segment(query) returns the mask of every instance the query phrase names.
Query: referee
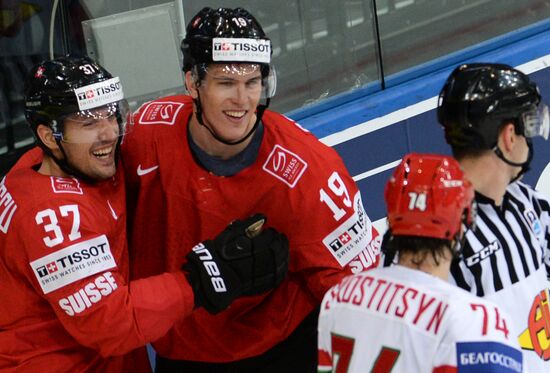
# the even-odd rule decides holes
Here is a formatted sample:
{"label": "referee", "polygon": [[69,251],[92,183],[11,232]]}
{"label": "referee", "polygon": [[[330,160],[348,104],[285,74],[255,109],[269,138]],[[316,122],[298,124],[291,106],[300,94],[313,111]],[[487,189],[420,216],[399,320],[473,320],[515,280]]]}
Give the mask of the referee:
{"label": "referee", "polygon": [[511,315],[518,330],[497,321],[497,327],[517,338],[524,352],[525,367],[531,372],[550,372],[550,312],[548,291],[550,224],[550,204],[547,198],[519,180],[528,169],[533,155],[532,138],[536,136],[548,138],[549,126],[548,107],[543,103],[537,86],[523,73],[507,65],[483,63],[458,66],[449,76],[440,94],[438,106],[438,119],[444,129],[447,142],[451,145],[453,154],[474,186],[478,208],[476,223],[477,228],[468,232],[461,257],[453,263],[451,270],[454,283],[474,294],[492,300]]}

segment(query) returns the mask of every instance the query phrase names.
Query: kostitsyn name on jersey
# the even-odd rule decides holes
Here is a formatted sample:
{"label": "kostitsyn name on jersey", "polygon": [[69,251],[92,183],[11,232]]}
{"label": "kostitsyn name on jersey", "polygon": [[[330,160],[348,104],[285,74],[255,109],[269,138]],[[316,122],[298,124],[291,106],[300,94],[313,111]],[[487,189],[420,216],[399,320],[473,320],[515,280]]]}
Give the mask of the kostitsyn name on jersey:
{"label": "kostitsyn name on jersey", "polygon": [[408,320],[413,325],[435,335],[438,333],[440,325],[449,306],[446,302],[431,294],[403,284],[375,278],[366,274],[359,274],[352,276],[346,277],[341,283],[330,290],[330,295],[322,305],[322,309],[329,309],[333,303],[344,303],[356,306],[373,312],[386,314],[392,317]]}

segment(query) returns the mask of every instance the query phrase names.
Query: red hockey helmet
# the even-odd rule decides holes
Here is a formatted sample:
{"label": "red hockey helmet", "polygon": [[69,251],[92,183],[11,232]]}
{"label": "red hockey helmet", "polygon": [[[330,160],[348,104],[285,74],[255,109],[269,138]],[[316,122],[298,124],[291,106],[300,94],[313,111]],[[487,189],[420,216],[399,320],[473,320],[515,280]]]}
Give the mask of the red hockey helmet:
{"label": "red hockey helmet", "polygon": [[385,192],[385,198],[387,206],[389,226],[393,236],[415,236],[453,240],[460,231],[463,221],[468,227],[473,224],[475,213],[473,205],[474,191],[472,185],[465,177],[458,162],[449,156],[411,153],[405,156],[386,185]]}

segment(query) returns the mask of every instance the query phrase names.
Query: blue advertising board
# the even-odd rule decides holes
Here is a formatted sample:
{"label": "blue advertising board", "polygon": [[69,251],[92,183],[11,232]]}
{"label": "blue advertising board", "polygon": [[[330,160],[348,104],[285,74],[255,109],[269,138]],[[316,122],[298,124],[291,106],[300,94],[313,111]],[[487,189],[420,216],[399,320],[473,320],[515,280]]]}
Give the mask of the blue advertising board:
{"label": "blue advertising board", "polygon": [[[306,116],[299,112],[289,114],[303,126],[315,134],[326,144],[334,147],[342,157],[348,169],[360,188],[365,206],[370,218],[383,228],[386,212],[383,197],[384,186],[394,168],[405,154],[411,152],[425,152],[450,154],[450,149],[444,140],[443,131],[436,118],[437,96],[446,78],[452,70],[454,66],[402,84],[393,86],[383,91],[362,97],[335,107],[320,108],[305,110]],[[496,62],[509,64],[528,74],[539,87],[544,101],[550,105],[550,31],[544,31],[535,36],[462,61],[465,62]],[[535,155],[531,167],[531,171],[525,175],[523,180],[550,196],[550,144],[539,137],[534,140]]]}

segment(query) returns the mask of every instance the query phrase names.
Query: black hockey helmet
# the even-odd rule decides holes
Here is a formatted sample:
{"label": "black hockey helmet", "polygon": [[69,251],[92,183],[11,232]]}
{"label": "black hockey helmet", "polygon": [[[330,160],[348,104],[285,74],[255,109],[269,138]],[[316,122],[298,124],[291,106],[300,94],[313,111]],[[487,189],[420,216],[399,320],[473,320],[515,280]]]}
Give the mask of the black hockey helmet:
{"label": "black hockey helmet", "polygon": [[529,138],[536,136],[548,137],[548,106],[541,104],[541,97],[537,86],[523,73],[507,65],[488,63],[473,63],[459,66],[450,74],[439,95],[437,114],[439,123],[445,128],[446,142],[455,148],[472,149],[491,149],[495,147],[500,129],[506,120],[514,123],[516,133]]}
{"label": "black hockey helmet", "polygon": [[[183,55],[183,71],[187,72],[196,65],[220,62],[249,63],[261,63],[262,78],[268,77],[272,52],[270,39],[266,35],[259,23],[248,11],[242,8],[223,8],[213,9],[209,7],[205,7],[187,24],[186,35],[181,44],[181,48]],[[226,39],[237,39],[232,41]]]}
{"label": "black hockey helmet", "polygon": [[262,79],[261,98],[266,101],[262,104],[258,104],[256,112],[256,122],[250,131],[239,140],[232,142],[226,140],[217,135],[202,119],[203,109],[200,97],[194,98],[197,121],[208,130],[216,140],[227,145],[237,145],[248,139],[256,130],[261,120],[263,114],[269,105],[271,97],[275,94],[277,81],[275,70],[271,64],[272,49],[271,42],[256,19],[246,10],[242,8],[222,8],[214,9],[205,7],[196,14],[187,25],[186,35],[181,44],[181,48],[183,55],[183,70],[186,74],[190,70],[197,87],[209,72],[209,66],[215,64],[222,67],[223,72],[231,75],[244,76],[260,71]]}
{"label": "black hockey helmet", "polygon": [[34,66],[28,74],[25,84],[25,116],[35,135],[39,123],[51,127],[56,137],[62,139],[63,133],[63,118],[69,115],[77,113],[83,116],[94,117],[94,109],[105,106],[111,114],[116,114],[120,125],[124,126],[127,119],[128,104],[124,98],[121,84],[119,78],[115,78],[104,68],[88,57],[83,57],[67,55],[63,57],[44,61]]}
{"label": "black hockey helmet", "polygon": [[[86,127],[95,121],[102,121],[102,125],[113,126],[113,134],[117,137],[115,157],[118,157],[122,136],[132,127],[127,125],[127,121],[133,119],[128,104],[124,97],[120,79],[111,75],[106,69],[88,57],[84,57],[67,55],[63,57],[43,61],[32,68],[27,76],[25,84],[25,116],[39,145],[47,155],[53,159],[64,172],[88,182],[96,181],[80,170],[78,166],[72,164],[64,149],[63,143],[88,143],[97,141],[96,132],[84,131],[73,132],[70,139],[64,135],[64,128],[69,125]],[[50,127],[60,150],[64,157],[59,159],[40,139],[37,132],[39,124]]]}

